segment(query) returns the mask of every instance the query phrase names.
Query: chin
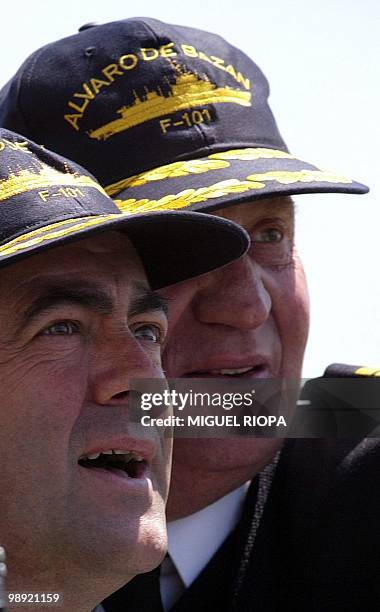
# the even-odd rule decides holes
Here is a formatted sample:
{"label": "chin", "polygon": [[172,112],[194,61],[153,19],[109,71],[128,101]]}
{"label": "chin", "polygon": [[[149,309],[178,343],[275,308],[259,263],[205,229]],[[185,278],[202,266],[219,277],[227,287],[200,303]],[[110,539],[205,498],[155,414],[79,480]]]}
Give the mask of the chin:
{"label": "chin", "polygon": [[114,590],[138,574],[150,571],[159,565],[165,555],[167,548],[167,535],[164,503],[160,500],[144,513],[137,516],[133,513],[128,514],[128,507],[123,515],[119,515],[107,523],[105,516],[100,520],[87,521],[86,527],[76,531],[77,537],[71,541],[71,558],[75,556],[74,565],[86,571],[90,568],[93,578],[112,583]]}
{"label": "chin", "polygon": [[137,540],[131,541],[124,540],[123,546],[120,547],[120,542],[114,542],[113,546],[108,545],[105,552],[99,549],[100,553],[96,560],[89,564],[89,558],[87,558],[86,568],[91,567],[93,576],[94,577],[98,576],[99,580],[104,581],[108,573],[109,577],[109,583],[113,585],[113,590],[117,589],[137,575],[143,573],[151,571],[161,563],[167,551],[167,541],[166,526],[159,528],[156,527],[153,532],[147,531],[140,534]]}
{"label": "chin", "polygon": [[176,439],[174,445],[173,470],[179,470],[185,468],[218,472],[226,470],[239,470],[243,468],[254,471],[257,466],[260,470],[263,465],[267,464],[282,444],[283,440],[276,438],[252,438],[206,439]]}
{"label": "chin", "polygon": [[134,546],[135,550],[134,554],[128,559],[128,566],[132,569],[135,574],[144,573],[150,571],[158,566],[165,556],[167,549],[167,540],[166,521],[164,516],[158,525],[154,520],[151,525],[142,525],[136,545]]}

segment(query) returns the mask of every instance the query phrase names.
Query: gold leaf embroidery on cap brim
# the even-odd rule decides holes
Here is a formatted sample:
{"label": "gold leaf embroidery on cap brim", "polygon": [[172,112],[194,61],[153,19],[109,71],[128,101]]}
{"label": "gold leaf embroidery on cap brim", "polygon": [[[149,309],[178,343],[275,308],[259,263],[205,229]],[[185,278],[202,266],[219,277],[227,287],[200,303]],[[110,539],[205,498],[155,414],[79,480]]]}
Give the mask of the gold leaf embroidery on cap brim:
{"label": "gold leaf embroidery on cap brim", "polygon": [[220,152],[207,156],[211,159],[236,160],[250,161],[258,159],[297,159],[292,155],[283,151],[274,149],[260,148],[247,148],[245,149],[238,149]]}
{"label": "gold leaf embroidery on cap brim", "polygon": [[334,173],[315,170],[305,170],[298,171],[274,171],[265,173],[248,175],[247,180],[258,181],[274,181],[283,184],[293,184],[298,182],[307,183],[317,182],[340,183],[352,183],[352,181],[346,177]]}
{"label": "gold leaf embroidery on cap brim", "polygon": [[186,176],[190,174],[199,174],[218,169],[229,167],[231,165],[226,161],[221,160],[199,159],[194,160],[175,162],[168,165],[159,167],[141,174],[120,181],[105,188],[106,193],[110,196],[114,195],[129,187],[141,186],[149,182],[172,178],[176,178]]}
{"label": "gold leaf embroidery on cap brim", "polygon": [[237,179],[233,179],[222,181],[210,186],[196,189],[188,189],[176,194],[167,195],[157,200],[141,199],[139,200],[132,198],[124,200],[115,199],[114,202],[123,213],[127,214],[140,213],[158,210],[171,210],[185,208],[192,204],[206,201],[210,199],[215,199],[235,193],[243,193],[252,190],[258,190],[263,189],[267,186],[264,181],[272,181],[284,184],[323,182],[334,183],[353,183],[350,179],[327,172],[304,170],[295,172],[271,172],[259,174],[253,174],[249,176],[243,182]]}
{"label": "gold leaf embroidery on cap brim", "polygon": [[357,375],[362,376],[371,376],[380,377],[380,370],[379,368],[375,368],[364,366],[359,368],[355,371],[356,376]]}
{"label": "gold leaf embroidery on cap brim", "polygon": [[91,187],[106,195],[102,187],[89,176],[66,173],[60,172],[42,163],[39,171],[35,171],[27,169],[23,169],[17,172],[10,172],[9,177],[0,181],[0,201],[6,200],[16,195],[53,186],[62,186]]}
{"label": "gold leaf embroidery on cap brim", "polygon": [[[90,227],[95,226],[117,218],[121,218],[121,214],[116,213],[110,215],[86,217],[75,219],[66,219],[32,231],[26,234],[21,235],[0,247],[0,257],[7,256],[32,247],[44,242],[54,240]],[[63,227],[71,224],[73,224],[69,227]]]}
{"label": "gold leaf embroidery on cap brim", "polygon": [[240,181],[236,179],[229,179],[231,180],[222,181],[211,186],[197,189],[188,189],[173,195],[168,195],[157,200],[152,200],[144,199],[138,200],[134,199],[122,200],[115,199],[114,202],[123,213],[140,213],[158,210],[171,210],[183,208],[195,203],[206,201],[213,198],[217,198],[236,193],[243,193],[250,190],[261,189],[265,187],[263,183],[247,181]]}
{"label": "gold leaf embroidery on cap brim", "polygon": [[248,148],[246,149],[239,149],[221,152],[213,154],[204,159],[200,159],[175,162],[119,181],[113,184],[108,185],[105,190],[109,196],[114,196],[126,189],[132,187],[140,186],[152,181],[157,181],[172,178],[176,178],[192,174],[198,174],[229,167],[230,165],[227,160],[237,160],[250,161],[260,159],[296,159],[295,157],[282,151],[272,149],[260,148]]}

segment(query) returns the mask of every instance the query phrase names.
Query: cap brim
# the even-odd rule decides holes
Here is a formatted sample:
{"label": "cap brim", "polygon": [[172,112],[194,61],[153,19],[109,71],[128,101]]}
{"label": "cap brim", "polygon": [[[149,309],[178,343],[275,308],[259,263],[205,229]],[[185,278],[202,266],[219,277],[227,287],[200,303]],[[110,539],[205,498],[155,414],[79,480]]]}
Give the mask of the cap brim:
{"label": "cap brim", "polygon": [[86,238],[107,231],[124,231],[133,243],[141,258],[152,287],[156,289],[176,283],[213,270],[227,264],[243,255],[249,246],[249,236],[235,224],[225,219],[189,212],[160,212],[152,214],[146,214],[130,216],[122,214],[99,215],[59,220],[51,224],[34,228],[0,245],[0,268],[42,251]]}
{"label": "cap brim", "polygon": [[182,209],[195,211],[208,212],[235,204],[257,199],[311,193],[334,193],[363,194],[369,191],[368,187],[343,176],[321,169],[286,152],[274,149],[262,148],[243,148],[218,152],[202,158],[180,161],[144,172],[109,185],[105,189],[123,212],[132,213]]}

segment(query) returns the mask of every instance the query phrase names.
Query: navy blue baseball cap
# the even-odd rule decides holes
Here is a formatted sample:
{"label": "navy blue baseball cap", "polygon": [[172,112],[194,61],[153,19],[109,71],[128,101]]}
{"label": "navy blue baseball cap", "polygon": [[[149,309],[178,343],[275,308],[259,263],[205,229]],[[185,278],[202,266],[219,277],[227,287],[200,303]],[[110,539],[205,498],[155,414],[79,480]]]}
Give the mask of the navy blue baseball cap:
{"label": "navy blue baseball cap", "polygon": [[249,57],[217,35],[191,28],[166,24],[151,18],[133,18],[101,25],[90,24],[74,35],[46,46],[31,55],[0,93],[0,124],[18,131],[75,160],[90,170],[123,211],[128,212],[176,209],[210,211],[236,203],[268,197],[317,192],[367,193],[367,187],[348,178],[319,168],[289,153],[268,104],[269,85],[261,70]]}
{"label": "navy blue baseball cap", "polygon": [[96,180],[80,166],[21,136],[4,129],[0,129],[0,268],[41,251],[110,230],[125,231],[137,250],[153,288],[159,288],[210,271],[243,255],[249,246],[249,237],[238,225],[218,218],[191,212],[163,212],[122,214],[118,208]]}

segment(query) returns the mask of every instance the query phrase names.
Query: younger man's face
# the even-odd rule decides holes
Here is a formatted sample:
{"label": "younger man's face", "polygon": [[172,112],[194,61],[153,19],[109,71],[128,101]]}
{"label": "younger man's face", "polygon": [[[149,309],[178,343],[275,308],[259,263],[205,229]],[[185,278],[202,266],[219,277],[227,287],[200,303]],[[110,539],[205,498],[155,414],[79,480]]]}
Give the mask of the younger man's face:
{"label": "younger man's face", "polygon": [[[77,575],[84,571],[105,583],[109,573],[122,584],[130,576],[159,564],[166,545],[164,506],[169,484],[170,440],[160,438],[154,429],[128,422],[129,378],[162,377],[160,350],[166,333],[167,321],[161,300],[150,291],[142,265],[132,245],[122,234],[110,233],[37,255],[0,271],[0,384],[2,396],[0,414],[0,489],[3,493],[0,526],[1,541],[7,551],[10,578],[19,571],[33,568],[33,574],[46,573],[46,587],[59,589],[61,579],[70,566]],[[132,460],[124,470],[99,466],[85,459],[104,451],[108,455],[112,450],[130,452]],[[47,582],[53,570],[56,582]]]}
{"label": "younger man's face", "polygon": [[[238,261],[220,270],[174,286],[163,292],[170,302],[169,334],[164,353],[164,367],[168,377],[224,377],[300,379],[303,357],[308,333],[309,315],[308,293],[303,268],[294,246],[294,208],[290,198],[278,198],[237,205],[218,211],[217,214],[241,224],[249,233],[253,242],[250,253]],[[213,497],[221,495],[248,479],[270,460],[281,442],[273,439],[242,439],[233,440],[179,439],[175,440],[173,477],[169,505],[169,518],[186,514],[186,490],[193,487],[193,499],[196,498],[194,483],[199,483],[205,503]],[[213,481],[210,485],[208,473]]]}

